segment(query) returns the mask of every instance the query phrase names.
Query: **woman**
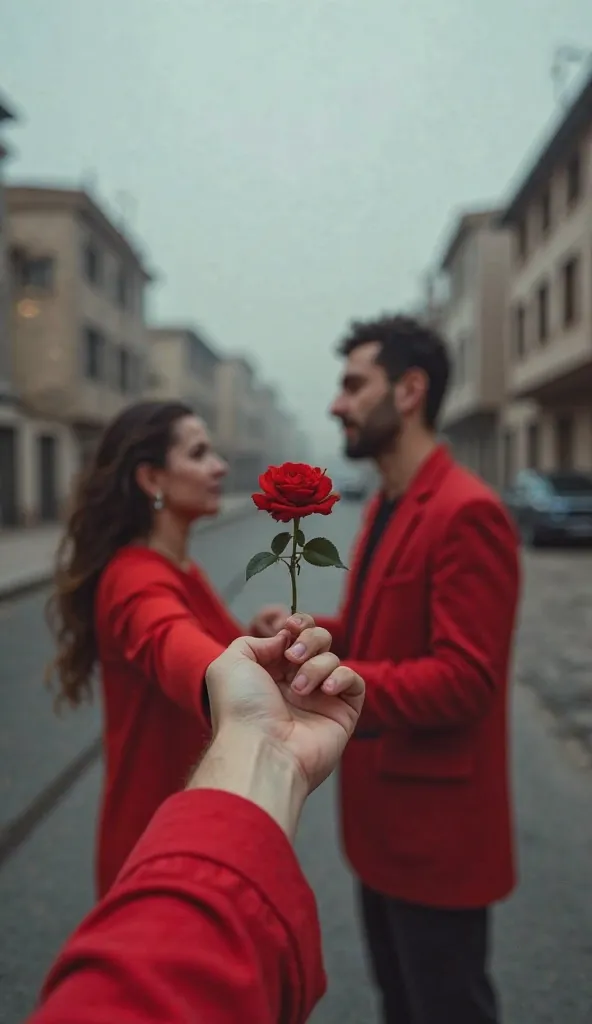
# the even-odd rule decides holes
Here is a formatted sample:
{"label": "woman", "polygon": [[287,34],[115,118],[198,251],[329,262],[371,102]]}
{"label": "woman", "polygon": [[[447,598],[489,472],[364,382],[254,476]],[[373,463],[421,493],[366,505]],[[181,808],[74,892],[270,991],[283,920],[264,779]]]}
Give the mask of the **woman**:
{"label": "woman", "polygon": [[[213,450],[205,427],[183,403],[145,402],[129,407],[107,429],[92,464],[82,478],[59,553],[55,592],[50,601],[50,618],[57,640],[57,656],[52,668],[60,684],[58,700],[75,706],[91,694],[91,677],[97,661],[101,669],[105,725],[106,780],[99,831],[97,875],[98,895],[105,894],[160,803],[182,786],[209,738],[208,706],[204,678],[208,665],[245,630],[232,618],[188,554],[190,529],[196,519],[218,513],[226,465]],[[329,650],[330,638],[325,630],[309,628],[312,619],[291,626],[300,643],[285,655],[295,664],[312,653]]]}

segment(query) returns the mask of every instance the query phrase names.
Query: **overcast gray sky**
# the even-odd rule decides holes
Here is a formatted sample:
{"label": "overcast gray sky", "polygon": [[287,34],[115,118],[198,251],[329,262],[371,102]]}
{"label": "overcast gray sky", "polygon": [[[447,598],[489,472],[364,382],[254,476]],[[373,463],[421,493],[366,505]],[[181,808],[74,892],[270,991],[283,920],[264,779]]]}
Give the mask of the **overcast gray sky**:
{"label": "overcast gray sky", "polygon": [[0,0],[0,84],[24,116],[10,134],[18,153],[8,177],[76,183],[95,175],[97,193],[113,205],[119,192],[130,193],[133,230],[162,277],[149,302],[154,319],[201,323],[223,350],[241,350],[255,358],[264,376],[281,385],[288,401],[314,435],[319,456],[334,447],[337,435],[325,415],[338,371],[333,344],[352,315],[370,315],[411,302],[456,209],[499,200],[556,111],[550,74],[553,49],[563,42],[592,47],[592,2],[586,0],[241,0]]}

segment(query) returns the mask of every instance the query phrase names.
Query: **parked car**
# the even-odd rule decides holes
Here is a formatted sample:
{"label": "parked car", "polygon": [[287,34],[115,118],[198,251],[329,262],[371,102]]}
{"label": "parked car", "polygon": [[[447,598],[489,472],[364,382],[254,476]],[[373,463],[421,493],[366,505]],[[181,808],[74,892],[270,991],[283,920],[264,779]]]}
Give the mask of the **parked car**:
{"label": "parked car", "polygon": [[361,478],[353,475],[340,478],[336,483],[336,488],[344,500],[361,501],[365,499],[368,492],[368,488],[366,482]]}
{"label": "parked car", "polygon": [[519,473],[513,485],[505,494],[506,504],[516,521],[524,543],[533,548],[548,543],[573,540],[592,542],[592,473],[562,471],[543,473],[529,470]]}

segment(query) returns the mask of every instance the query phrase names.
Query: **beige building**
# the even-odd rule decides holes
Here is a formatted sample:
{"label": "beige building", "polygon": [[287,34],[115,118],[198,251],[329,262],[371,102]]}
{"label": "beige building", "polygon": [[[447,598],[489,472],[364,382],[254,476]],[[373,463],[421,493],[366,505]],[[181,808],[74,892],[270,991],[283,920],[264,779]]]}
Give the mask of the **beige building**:
{"label": "beige building", "polygon": [[7,187],[6,202],[12,310],[11,325],[14,382],[28,426],[22,437],[31,439],[26,452],[21,451],[18,462],[29,485],[21,495],[19,519],[29,522],[56,517],[63,505],[71,478],[93,448],[106,422],[143,392],[147,365],[147,339],[144,321],[144,289],[150,278],[143,261],[122,232],[107,218],[92,198],[83,191],[51,188]]}
{"label": "beige building", "polygon": [[[10,152],[4,138],[0,136],[0,525],[11,525],[18,520],[18,503],[16,477],[17,471],[17,449],[18,445],[17,420],[18,416],[14,400],[12,365],[12,354],[9,334],[10,306],[7,249],[7,230],[3,181],[3,165]],[[0,98],[0,129],[14,120],[14,115],[9,105]]]}
{"label": "beige building", "polygon": [[247,360],[241,357],[231,357],[219,363],[216,370],[217,425],[216,438],[219,450],[229,463],[228,489],[238,491],[247,491],[256,486],[258,475],[266,466],[265,452],[266,436],[265,419],[267,400],[257,383],[255,372]]}
{"label": "beige building", "polygon": [[199,417],[203,419],[215,437],[217,429],[217,368],[221,358],[199,332],[185,327],[162,327],[149,329],[149,361],[148,394],[155,398],[181,400],[190,406]]}
{"label": "beige building", "polygon": [[459,460],[495,487],[499,482],[498,450],[500,413],[504,398],[504,339],[507,293],[511,259],[510,232],[498,226],[498,210],[485,210],[463,214],[456,224],[441,261],[441,271],[447,281],[448,299],[438,311],[438,326],[449,343],[453,367],[453,373],[441,420],[441,428]]}
{"label": "beige building", "polygon": [[512,229],[514,242],[507,339],[507,381],[508,403],[503,416],[502,473],[507,482],[521,468],[592,470],[592,76],[520,184],[503,215],[503,223]]}
{"label": "beige building", "polygon": [[[4,162],[10,153],[9,147],[0,135],[0,401],[5,401],[13,393],[12,382],[12,355],[8,331],[10,311],[8,264],[7,229],[2,169]],[[0,96],[0,128],[15,120],[13,112],[4,100]]]}

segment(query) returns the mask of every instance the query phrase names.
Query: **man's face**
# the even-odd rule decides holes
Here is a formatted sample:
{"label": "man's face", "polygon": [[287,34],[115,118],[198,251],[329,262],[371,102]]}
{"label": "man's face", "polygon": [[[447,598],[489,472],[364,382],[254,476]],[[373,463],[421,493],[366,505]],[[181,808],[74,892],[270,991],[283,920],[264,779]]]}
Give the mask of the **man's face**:
{"label": "man's face", "polygon": [[352,459],[378,458],[383,452],[392,449],[401,429],[401,417],[396,407],[394,386],[389,380],[383,367],[376,363],[376,358],[380,351],[380,342],[369,342],[358,347],[348,356],[339,394],[331,406],[331,414],[341,421],[345,440],[345,455]]}

